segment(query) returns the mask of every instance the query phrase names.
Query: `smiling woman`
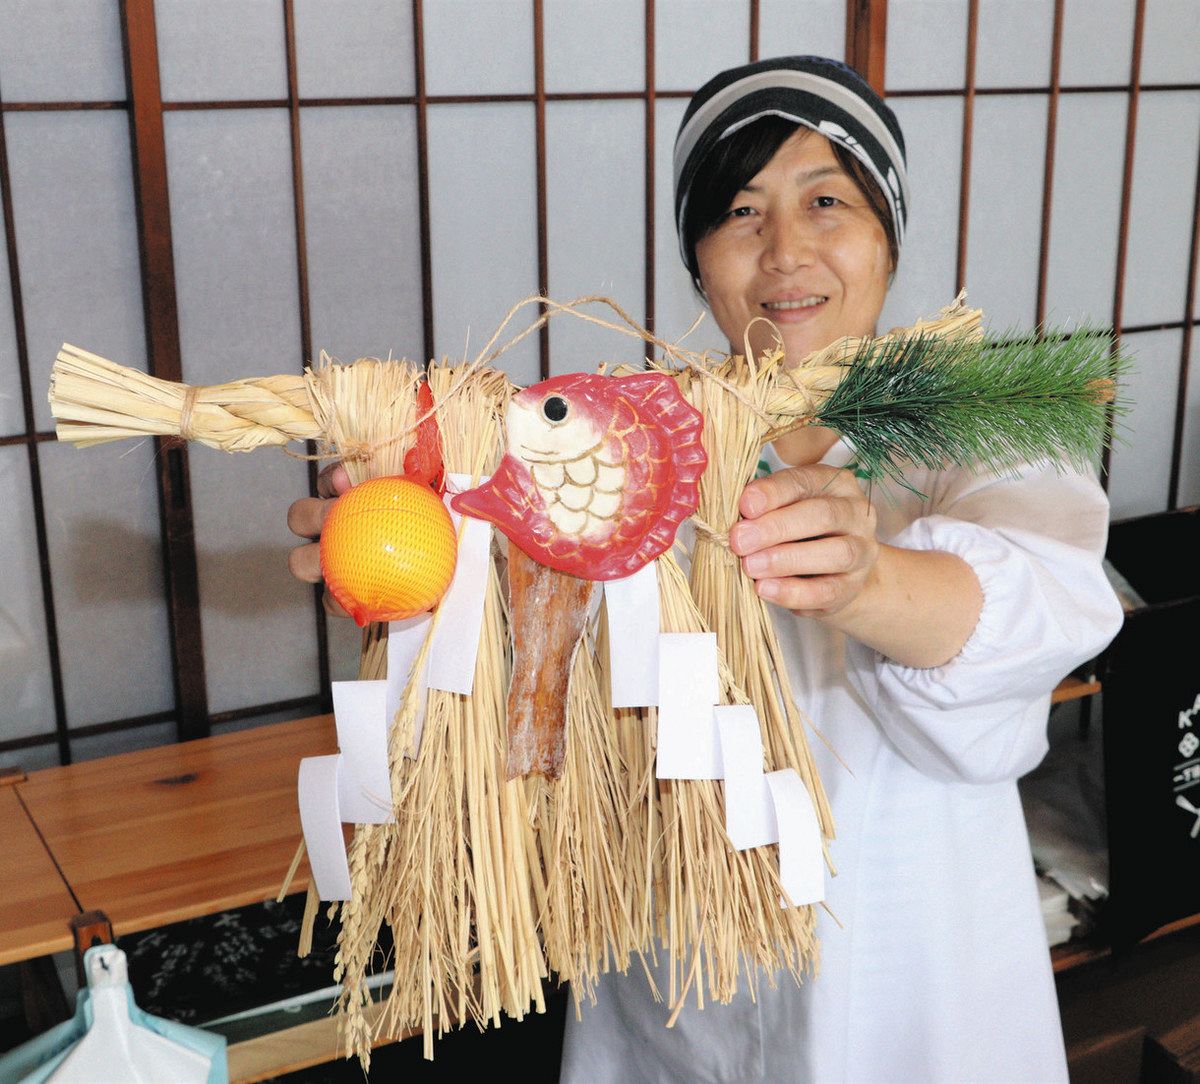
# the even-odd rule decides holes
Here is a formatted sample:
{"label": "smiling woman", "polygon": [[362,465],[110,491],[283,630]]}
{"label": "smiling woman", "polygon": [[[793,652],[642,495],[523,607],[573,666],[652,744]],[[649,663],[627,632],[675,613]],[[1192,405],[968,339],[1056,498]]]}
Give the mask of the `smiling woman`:
{"label": "smiling woman", "polygon": [[[873,181],[855,178],[826,137],[773,116],[756,122],[731,139],[730,144],[756,143],[765,149],[775,144],[768,161],[740,184],[721,210],[705,223],[701,201],[689,209],[687,224],[699,234],[694,247],[699,284],[720,327],[733,342],[738,328],[748,328],[753,349],[764,352],[779,335],[788,357],[797,361],[842,334],[872,336],[894,266],[893,241],[875,202],[883,202]],[[740,173],[752,168],[754,159],[746,157]],[[733,174],[739,159],[731,158],[729,174]]]}
{"label": "smiling woman", "polygon": [[[1045,753],[1049,693],[1060,677],[1104,647],[1120,625],[1120,611],[1101,569],[1108,504],[1094,477],[1027,463],[1020,479],[904,464],[900,480],[877,480],[869,493],[851,469],[857,454],[837,433],[811,425],[763,450],[775,473],[746,485],[728,543],[771,610],[792,685],[828,743],[813,748],[838,829],[826,902],[836,922],[819,915],[821,973],[801,988],[787,981],[697,1013],[690,1005],[668,1032],[641,976],[606,976],[594,1004],[568,1023],[561,1080],[570,1084],[640,1081],[904,1081],[1065,1080],[1066,1065],[1048,953],[1016,783]],[[789,367],[842,337],[873,334],[904,239],[909,198],[903,135],[890,109],[857,74],[834,60],[789,56],[723,72],[699,90],[688,107],[676,143],[676,215],[684,261],[734,353],[782,342]]]}

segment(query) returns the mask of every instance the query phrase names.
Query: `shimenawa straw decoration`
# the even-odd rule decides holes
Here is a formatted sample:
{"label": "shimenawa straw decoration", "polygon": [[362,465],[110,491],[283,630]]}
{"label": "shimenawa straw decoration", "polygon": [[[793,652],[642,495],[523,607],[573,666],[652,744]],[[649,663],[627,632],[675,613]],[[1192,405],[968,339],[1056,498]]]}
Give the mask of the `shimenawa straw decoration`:
{"label": "shimenawa straw decoration", "polygon": [[[606,627],[591,622],[571,663],[566,757],[562,779],[504,778],[505,696],[512,661],[499,551],[488,584],[474,695],[430,692],[419,754],[408,758],[418,720],[418,683],[411,680],[389,738],[395,824],[358,826],[350,854],[353,897],[342,906],[338,966],[348,1046],[367,1062],[372,1040],[420,1026],[431,1057],[434,1032],[472,1019],[481,1025],[542,1008],[542,981],[551,968],[574,984],[577,1007],[603,972],[663,946],[669,966],[667,998],[674,1020],[687,995],[725,1002],[744,980],[751,990],[783,969],[798,980],[816,965],[813,908],[779,908],[778,857],[770,846],[736,852],[724,832],[722,783],[655,779],[655,709],[613,711],[608,702]],[[834,426],[855,444],[864,475],[895,474],[901,458],[1011,468],[1022,458],[1085,459],[1107,433],[1115,363],[1107,339],[1088,331],[1057,340],[987,343],[961,297],[935,319],[875,340],[842,340],[788,371],[780,351],[709,358],[657,339],[605,298],[581,298],[564,306],[541,297],[518,303],[472,362],[431,367],[429,376],[447,469],[477,478],[494,467],[500,443],[499,416],[512,389],[488,364],[547,320],[565,313],[632,336],[662,351],[657,367],[675,375],[685,396],[703,413],[710,468],[702,480],[690,584],[671,551],[658,558],[661,630],[718,633],[722,704],[753,703],[762,727],[765,768],[795,767],[813,798],[826,838],[834,831],[768,611],[727,550],[728,531],[763,442],[803,424]],[[425,418],[416,403],[422,370],[408,362],[323,363],[299,376],[262,377],[206,388],[171,384],[65,345],[53,372],[50,397],[60,439],[86,445],[133,436],[182,437],[234,452],[317,437],[324,456],[344,458],[353,481],[400,472],[408,445]],[[391,928],[398,974],[381,1012],[369,1011],[366,977],[383,923]],[[375,679],[386,673],[386,625],[365,629],[360,678]],[[529,327],[496,346],[517,311],[535,302],[545,310]],[[621,324],[579,310],[591,300],[609,304]],[[307,924],[315,917],[317,899],[310,893]]]}

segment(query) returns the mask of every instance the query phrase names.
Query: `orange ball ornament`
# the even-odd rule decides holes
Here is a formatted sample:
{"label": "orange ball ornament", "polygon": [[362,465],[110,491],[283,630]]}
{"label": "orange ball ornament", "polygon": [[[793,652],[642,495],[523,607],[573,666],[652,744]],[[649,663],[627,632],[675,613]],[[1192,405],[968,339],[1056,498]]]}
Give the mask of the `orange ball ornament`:
{"label": "orange ball ornament", "polygon": [[450,587],[458,553],[455,529],[443,501],[430,486],[404,477],[384,477],[361,482],[339,497],[326,519],[320,542],[321,570],[331,593],[361,627],[367,623],[400,620],[431,609]]}

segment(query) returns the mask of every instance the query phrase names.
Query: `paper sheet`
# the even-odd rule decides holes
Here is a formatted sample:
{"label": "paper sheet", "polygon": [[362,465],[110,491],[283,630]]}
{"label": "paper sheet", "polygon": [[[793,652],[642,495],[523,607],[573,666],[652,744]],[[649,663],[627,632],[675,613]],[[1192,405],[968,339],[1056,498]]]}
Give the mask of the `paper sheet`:
{"label": "paper sheet", "polygon": [[338,800],[340,754],[303,758],[300,763],[298,779],[298,794],[300,817],[309,864],[319,897],[323,900],[347,900],[351,894],[350,876]]}
{"label": "paper sheet", "polygon": [[[426,677],[427,687],[467,695],[472,692],[480,638],[485,595],[489,577],[492,524],[467,516],[459,534],[456,566],[451,586],[439,604],[437,624],[430,647]],[[447,497],[472,487],[472,476],[465,474],[452,473],[447,475]],[[463,518],[450,511],[457,531]],[[490,477],[485,475],[479,480],[481,484]]]}
{"label": "paper sheet", "polygon": [[788,898],[781,898],[781,904],[788,907],[788,901],[797,906],[819,902],[824,899],[824,863],[819,823],[814,806],[808,792],[795,769],[789,768],[767,773],[766,778],[772,796],[779,833],[780,877]]}
{"label": "paper sheet", "polygon": [[603,586],[609,632],[612,707],[657,706],[659,690],[658,666],[660,625],[657,561],[653,561],[631,576],[605,582]]}
{"label": "paper sheet", "polygon": [[659,699],[656,772],[659,779],[718,779],[724,777],[714,707],[719,697],[716,633],[665,633],[659,635]]}
{"label": "paper sheet", "polygon": [[725,783],[725,816],[726,830],[734,849],[742,850],[779,842],[774,806],[763,766],[763,750],[759,720],[753,705],[725,705],[714,708],[720,741]]}
{"label": "paper sheet", "polygon": [[[418,654],[427,636],[433,619],[431,614],[425,613],[400,621],[389,622],[386,714],[389,730],[402,703],[405,690]],[[419,703],[414,728],[413,744],[407,754],[414,759],[419,751],[425,714],[426,686],[422,677],[419,687]]]}
{"label": "paper sheet", "polygon": [[386,709],[388,689],[387,680],[333,682],[331,686],[338,743],[342,759],[339,775],[339,805],[342,818],[347,823],[394,823],[387,745],[389,722]]}

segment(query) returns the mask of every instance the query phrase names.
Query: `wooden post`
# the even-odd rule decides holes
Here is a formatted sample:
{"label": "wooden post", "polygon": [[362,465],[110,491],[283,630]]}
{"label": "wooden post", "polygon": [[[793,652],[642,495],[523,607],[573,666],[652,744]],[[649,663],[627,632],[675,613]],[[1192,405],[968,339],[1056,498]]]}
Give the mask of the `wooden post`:
{"label": "wooden post", "polygon": [[78,979],[81,988],[87,985],[86,977],[83,967],[83,956],[89,948],[101,944],[110,944],[114,942],[113,928],[109,919],[103,911],[94,910],[82,912],[71,919],[70,926],[75,944],[75,960]]}
{"label": "wooden post", "polygon": [[[137,225],[149,371],[153,376],[172,381],[182,381],[177,301],[176,297],[157,41],[153,0],[121,0],[121,19],[130,121]],[[155,440],[164,564],[168,604],[177,735],[180,741],[209,736],[209,723],[199,604],[198,576],[186,446]]]}
{"label": "wooden post", "polygon": [[884,96],[886,45],[887,0],[847,0],[846,15],[846,63],[857,70],[880,96]]}

